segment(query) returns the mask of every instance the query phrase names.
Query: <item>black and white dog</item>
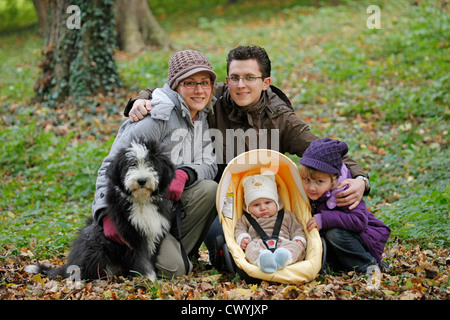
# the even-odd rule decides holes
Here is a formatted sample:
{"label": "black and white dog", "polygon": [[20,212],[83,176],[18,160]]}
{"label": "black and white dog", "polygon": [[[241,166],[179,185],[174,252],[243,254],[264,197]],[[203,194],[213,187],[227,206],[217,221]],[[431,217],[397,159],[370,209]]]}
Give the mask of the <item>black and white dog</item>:
{"label": "black and white dog", "polygon": [[66,278],[70,277],[73,271],[79,272],[79,279],[94,279],[117,275],[126,275],[131,271],[137,272],[153,281],[156,277],[155,264],[161,242],[170,230],[172,218],[171,202],[165,198],[167,190],[174,176],[174,168],[169,158],[162,154],[155,142],[132,142],[130,146],[121,150],[108,167],[107,176],[109,181],[107,193],[107,204],[106,213],[115,224],[119,233],[129,245],[121,245],[105,237],[103,227],[90,218],[74,242],[66,264],[58,268],[47,267],[39,264],[27,266],[24,270],[33,273],[41,273],[52,277],[61,276]]}

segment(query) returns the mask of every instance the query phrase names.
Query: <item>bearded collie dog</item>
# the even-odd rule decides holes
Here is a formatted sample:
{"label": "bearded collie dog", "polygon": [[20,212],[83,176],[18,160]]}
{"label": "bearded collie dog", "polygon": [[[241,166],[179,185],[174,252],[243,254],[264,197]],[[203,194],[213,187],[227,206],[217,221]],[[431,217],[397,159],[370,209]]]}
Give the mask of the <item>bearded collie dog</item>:
{"label": "bearded collie dog", "polygon": [[161,242],[170,230],[173,217],[172,210],[172,203],[166,199],[166,193],[171,182],[174,177],[174,168],[169,158],[162,154],[156,143],[151,141],[145,142],[132,142],[130,146],[119,151],[107,169],[106,174],[109,180],[107,189],[105,214],[109,216],[127,245],[121,245],[105,237],[102,226],[92,218],[88,219],[85,227],[80,232],[73,244],[65,265],[57,268],[45,266],[40,264],[27,266],[24,270],[31,273],[40,273],[53,278],[60,276],[65,278],[92,279],[104,278],[116,275],[128,275],[132,271],[147,277],[152,281],[156,278],[155,262]]}

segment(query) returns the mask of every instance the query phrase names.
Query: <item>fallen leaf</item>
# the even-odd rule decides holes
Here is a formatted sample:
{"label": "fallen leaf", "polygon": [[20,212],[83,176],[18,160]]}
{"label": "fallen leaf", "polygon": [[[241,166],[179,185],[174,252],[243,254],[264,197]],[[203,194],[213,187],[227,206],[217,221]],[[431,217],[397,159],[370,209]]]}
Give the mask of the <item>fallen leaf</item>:
{"label": "fallen leaf", "polygon": [[419,292],[411,290],[409,290],[400,294],[398,297],[399,300],[416,300],[422,298],[423,295],[424,294]]}
{"label": "fallen leaf", "polygon": [[189,290],[187,293],[186,300],[193,300],[194,298],[194,294],[193,290]]}
{"label": "fallen leaf", "polygon": [[40,284],[44,285],[44,282],[39,274],[35,274],[37,275],[34,275],[32,279],[36,282],[40,283]]}
{"label": "fallen leaf", "polygon": [[202,291],[210,291],[215,289],[215,287],[209,283],[205,282],[201,282],[203,283],[200,283],[199,288]]}
{"label": "fallen leaf", "polygon": [[213,275],[207,276],[200,278],[201,281],[206,282],[217,282],[222,276],[222,274],[217,274]]}
{"label": "fallen leaf", "polygon": [[395,292],[390,290],[384,289],[380,290],[386,295],[389,297],[390,297],[395,294]]}
{"label": "fallen leaf", "polygon": [[56,300],[60,299],[61,295],[61,292],[57,292],[53,294],[52,293],[51,297]]}
{"label": "fallen leaf", "polygon": [[61,291],[66,294],[70,293],[72,290],[72,289],[66,286],[64,286]]}
{"label": "fallen leaf", "polygon": [[92,282],[90,282],[86,284],[85,287],[85,293],[92,293]]}
{"label": "fallen leaf", "polygon": [[281,291],[286,299],[295,299],[300,295],[301,291],[295,286],[291,285],[286,287]]}
{"label": "fallen leaf", "polygon": [[172,288],[172,291],[174,295],[174,298],[177,300],[182,300],[183,298],[183,290],[180,288],[175,286],[175,287]]}
{"label": "fallen leaf", "polygon": [[249,295],[253,293],[253,290],[249,289],[237,288],[236,291],[242,295],[245,296],[245,295]]}

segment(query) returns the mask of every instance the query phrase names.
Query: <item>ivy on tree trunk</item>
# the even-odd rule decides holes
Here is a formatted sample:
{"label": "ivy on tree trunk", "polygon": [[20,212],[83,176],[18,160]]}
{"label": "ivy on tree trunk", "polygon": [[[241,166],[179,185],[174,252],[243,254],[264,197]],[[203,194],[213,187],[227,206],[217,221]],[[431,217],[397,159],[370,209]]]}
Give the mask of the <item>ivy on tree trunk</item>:
{"label": "ivy on tree trunk", "polygon": [[[91,1],[75,0],[51,0],[49,4],[49,32],[47,36],[46,47],[43,51],[44,58],[40,65],[43,73],[35,85],[36,95],[40,101],[61,102],[70,96],[75,98],[98,93],[105,94],[123,86],[114,61],[114,51],[116,47],[116,31],[114,17],[114,0],[95,0]],[[72,5],[80,13],[79,26],[72,21],[68,21],[74,13],[67,9]]]}

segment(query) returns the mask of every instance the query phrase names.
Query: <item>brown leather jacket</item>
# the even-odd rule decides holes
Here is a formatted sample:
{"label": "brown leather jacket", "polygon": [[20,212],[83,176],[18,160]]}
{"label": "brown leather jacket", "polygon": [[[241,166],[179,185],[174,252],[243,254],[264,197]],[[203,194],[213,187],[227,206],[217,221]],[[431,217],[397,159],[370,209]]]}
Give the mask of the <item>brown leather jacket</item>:
{"label": "brown leather jacket", "polygon": [[[212,131],[211,135],[216,144],[215,146],[217,162],[219,170],[215,180],[219,181],[226,164],[239,154],[256,148],[273,149],[283,153],[290,153],[301,157],[311,142],[319,138],[310,131],[309,126],[296,115],[289,100],[281,90],[273,86],[264,91],[260,100],[253,105],[245,107],[238,107],[231,98],[227,85],[223,83],[215,83],[214,94],[217,100],[208,118],[209,126]],[[359,175],[369,177],[356,162],[346,155],[343,160],[354,178]],[[151,99],[152,89],[143,89],[136,98],[130,99],[125,109],[124,113],[127,117],[135,99]],[[222,138],[223,148],[218,150],[220,142],[218,135]]]}

